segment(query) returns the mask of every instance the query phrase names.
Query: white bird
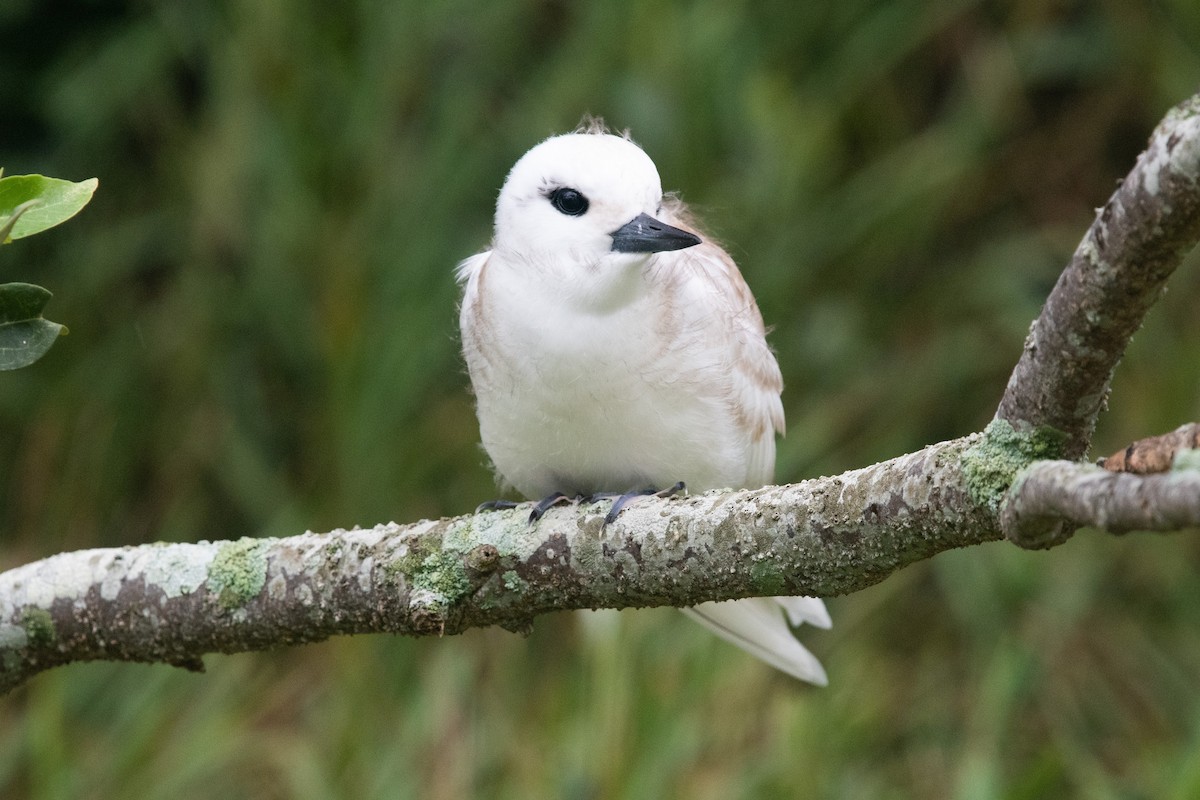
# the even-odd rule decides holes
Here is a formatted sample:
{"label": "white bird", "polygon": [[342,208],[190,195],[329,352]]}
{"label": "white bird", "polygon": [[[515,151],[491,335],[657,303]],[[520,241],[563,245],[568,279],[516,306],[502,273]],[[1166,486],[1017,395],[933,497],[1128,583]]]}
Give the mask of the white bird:
{"label": "white bird", "polygon": [[[691,490],[758,487],[773,481],[776,432],[783,434],[782,378],[754,298],[731,257],[713,241],[702,238],[681,200],[664,196],[655,164],[628,136],[611,135],[597,122],[586,130],[547,139],[526,153],[510,171],[498,198],[491,248],[461,262],[456,275],[465,288],[459,316],[463,348],[476,399],[482,442],[501,480],[529,498],[617,493],[684,482]],[[798,679],[825,686],[827,677],[818,660],[797,641],[787,623],[831,627],[827,610],[818,597],[776,597],[705,603],[683,611],[722,637]]]}

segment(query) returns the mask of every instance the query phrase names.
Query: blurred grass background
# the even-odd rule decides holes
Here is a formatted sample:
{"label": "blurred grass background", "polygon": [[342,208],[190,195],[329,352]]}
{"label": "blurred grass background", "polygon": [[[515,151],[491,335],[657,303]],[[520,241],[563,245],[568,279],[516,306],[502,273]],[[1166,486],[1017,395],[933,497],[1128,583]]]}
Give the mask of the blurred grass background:
{"label": "blurred grass background", "polygon": [[[493,200],[508,168],[530,145],[593,112],[632,133],[734,253],[759,300],[787,380],[788,438],[780,444],[779,481],[840,472],[980,428],[991,417],[1028,325],[1083,232],[1167,108],[1200,88],[1200,6],[1192,0],[1146,2],[843,0],[839,3],[733,2],[254,2],[10,0],[0,6],[0,167],[102,182],[93,204],[69,225],[0,250],[4,280],[35,280],[57,293],[47,314],[72,329],[39,365],[0,378],[0,568],[74,548],[288,533],[465,512],[493,494],[458,353],[453,265],[488,241]],[[363,636],[268,654],[210,658],[205,676],[159,667],[93,664],[57,669],[0,701],[0,796],[5,798],[650,797],[1190,798],[1200,796],[1200,544],[1191,536],[1111,538],[1083,533],[1058,550],[1033,555],[1002,544],[942,555],[854,596],[830,601],[836,628],[804,637],[830,670],[828,690],[796,685],[667,610],[542,618],[528,640],[492,629],[440,641]],[[1191,257],[1128,351],[1096,439],[1097,454],[1200,417],[1200,259]]]}

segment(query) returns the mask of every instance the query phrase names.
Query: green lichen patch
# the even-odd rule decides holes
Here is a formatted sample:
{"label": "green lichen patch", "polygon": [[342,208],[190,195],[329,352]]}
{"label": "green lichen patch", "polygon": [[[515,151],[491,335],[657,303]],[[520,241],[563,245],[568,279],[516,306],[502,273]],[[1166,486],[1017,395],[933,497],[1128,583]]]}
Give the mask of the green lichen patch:
{"label": "green lichen patch", "polygon": [[1174,457],[1171,468],[1172,471],[1200,471],[1200,449],[1185,449],[1177,452]]}
{"label": "green lichen patch", "polygon": [[464,553],[450,550],[431,553],[422,561],[420,566],[412,576],[415,587],[433,592],[451,603],[460,599],[470,591],[470,583],[464,563]]}
{"label": "green lichen patch", "polygon": [[1019,431],[1006,420],[996,418],[988,425],[981,440],[962,454],[962,467],[968,491],[973,502],[998,511],[1002,500],[1021,469],[1034,461],[1061,457],[1066,435],[1050,427],[1041,427],[1026,431]]}
{"label": "green lichen patch", "polygon": [[382,563],[383,571],[394,581],[402,580],[412,591],[427,594],[441,603],[451,604],[460,602],[487,581],[488,577],[508,564],[522,559],[535,552],[539,538],[523,516],[502,511],[478,514],[446,523],[433,523],[422,533],[404,537],[400,553]]}
{"label": "green lichen patch", "polygon": [[773,558],[767,557],[753,563],[750,569],[750,575],[755,594],[761,596],[772,596],[780,594],[784,590],[785,584],[784,574],[779,561]]}
{"label": "green lichen patch", "polygon": [[447,603],[458,601],[471,591],[471,582],[466,563],[470,554],[453,548],[438,548],[433,539],[421,537],[409,542],[406,553],[384,565],[385,572],[394,578],[402,575],[412,590],[429,592]]}
{"label": "green lichen patch", "polygon": [[29,644],[35,646],[44,646],[53,643],[56,638],[56,631],[54,622],[49,612],[44,609],[34,608],[26,611],[22,617],[22,626],[28,638]]}
{"label": "green lichen patch", "polygon": [[436,545],[433,538],[419,537],[413,537],[405,541],[403,554],[386,561],[382,565],[383,572],[390,578],[394,580],[401,579],[410,584],[414,583],[418,573],[425,569],[424,565],[425,561],[441,551]]}
{"label": "green lichen patch", "polygon": [[265,584],[267,570],[266,549],[269,541],[247,537],[224,545],[218,550],[209,568],[208,586],[217,596],[221,607],[228,609],[238,609],[260,594]]}
{"label": "green lichen patch", "polygon": [[524,591],[527,585],[526,581],[523,580],[516,571],[510,570],[503,573],[502,580],[504,586],[506,590],[519,593]]}

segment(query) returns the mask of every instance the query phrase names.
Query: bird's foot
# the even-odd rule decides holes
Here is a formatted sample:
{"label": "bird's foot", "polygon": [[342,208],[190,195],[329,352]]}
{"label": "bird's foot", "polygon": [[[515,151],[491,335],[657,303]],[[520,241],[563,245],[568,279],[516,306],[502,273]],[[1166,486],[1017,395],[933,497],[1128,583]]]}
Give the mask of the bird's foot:
{"label": "bird's foot", "polygon": [[587,502],[594,502],[607,497],[615,497],[613,504],[606,516],[603,523],[605,527],[615,521],[626,505],[633,500],[641,497],[652,496],[663,498],[670,497],[682,492],[686,492],[686,486],[682,480],[672,486],[662,490],[657,490],[652,488],[627,492],[618,496],[613,493],[605,495],[593,495]]}
{"label": "bird's foot", "polygon": [[577,503],[579,498],[570,498],[561,492],[556,492],[538,501],[534,506],[530,513],[528,522],[531,525],[537,522],[548,510],[556,505],[567,503]]}
{"label": "bird's foot", "polygon": [[500,499],[496,499],[483,502],[477,506],[474,513],[477,514],[484,511],[494,511],[511,509],[516,507],[520,504],[514,501]]}
{"label": "bird's foot", "polygon": [[[528,521],[531,525],[541,519],[548,509],[558,504],[578,502],[579,496],[573,499],[560,492],[555,492],[534,504],[529,516]],[[501,499],[485,501],[475,508],[475,512],[509,510],[518,507],[522,503]]]}
{"label": "bird's foot", "polygon": [[[561,492],[555,492],[536,502],[530,512],[528,521],[530,525],[539,521],[550,508],[564,504],[592,504],[604,500],[613,499],[613,505],[605,516],[603,526],[613,523],[628,503],[640,497],[651,496],[666,498],[686,491],[686,484],[681,481],[661,491],[650,488],[623,493],[609,492],[596,493],[586,497],[579,495],[571,497]],[[512,501],[502,500],[493,500],[481,504],[475,511],[513,509],[519,504]]]}

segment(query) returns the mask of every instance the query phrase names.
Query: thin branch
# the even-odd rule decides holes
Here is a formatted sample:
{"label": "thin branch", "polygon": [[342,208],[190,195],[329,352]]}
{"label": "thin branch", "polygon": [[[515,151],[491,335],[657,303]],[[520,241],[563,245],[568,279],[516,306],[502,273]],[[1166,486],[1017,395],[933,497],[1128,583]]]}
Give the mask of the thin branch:
{"label": "thin branch", "polygon": [[1021,358],[1011,377],[996,416],[1017,426],[1050,427],[1066,434],[1062,456],[1076,459],[1085,455],[1099,413],[1106,401],[1111,376],[1129,341],[1175,269],[1200,238],[1200,94],[1173,108],[1156,129],[1134,168],[1098,214],[1030,330]]}
{"label": "thin branch", "polygon": [[1200,448],[1200,423],[1188,423],[1167,434],[1141,439],[1105,459],[1101,464],[1106,470],[1142,474],[1160,473],[1169,470],[1175,462],[1177,454]]}
{"label": "thin branch", "polygon": [[1050,547],[1061,542],[1062,521],[1068,521],[1067,531],[1087,525],[1118,534],[1130,531],[1176,531],[1200,527],[1200,469],[1186,469],[1152,475],[1140,475],[1112,472],[1097,466],[1061,461],[1041,461],[1031,465],[1019,475],[1004,505],[1001,521],[1006,537],[1020,546],[1033,549]]}

